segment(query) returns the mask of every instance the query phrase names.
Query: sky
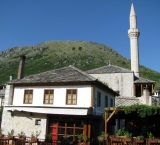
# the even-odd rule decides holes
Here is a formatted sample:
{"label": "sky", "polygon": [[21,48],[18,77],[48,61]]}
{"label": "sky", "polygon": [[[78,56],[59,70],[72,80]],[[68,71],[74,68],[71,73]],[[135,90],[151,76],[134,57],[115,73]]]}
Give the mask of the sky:
{"label": "sky", "polygon": [[140,31],[139,44],[139,63],[144,66],[153,70],[160,72],[160,67],[159,63],[160,55],[160,0],[0,0],[0,52],[18,46],[27,46],[36,45],[47,41],[54,40],[70,40],[89,41],[107,45],[111,47],[120,54],[126,58],[130,60],[130,41],[128,36],[129,22],[129,16],[131,7],[131,3],[133,2],[135,10],[137,17],[137,26]]}

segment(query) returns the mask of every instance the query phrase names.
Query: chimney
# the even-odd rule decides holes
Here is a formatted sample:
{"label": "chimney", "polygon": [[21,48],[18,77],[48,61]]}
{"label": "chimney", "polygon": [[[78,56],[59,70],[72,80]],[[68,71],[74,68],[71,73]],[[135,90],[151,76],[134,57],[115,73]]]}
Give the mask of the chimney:
{"label": "chimney", "polygon": [[150,97],[150,93],[147,87],[144,87],[143,90],[143,96],[142,96],[144,100],[144,104],[149,105],[151,105]]}
{"label": "chimney", "polygon": [[24,76],[24,70],[25,60],[26,58],[23,54],[20,58],[19,66],[18,70],[18,74],[17,79],[22,79]]}
{"label": "chimney", "polygon": [[14,80],[13,79],[14,74],[11,74],[10,77],[10,81]]}

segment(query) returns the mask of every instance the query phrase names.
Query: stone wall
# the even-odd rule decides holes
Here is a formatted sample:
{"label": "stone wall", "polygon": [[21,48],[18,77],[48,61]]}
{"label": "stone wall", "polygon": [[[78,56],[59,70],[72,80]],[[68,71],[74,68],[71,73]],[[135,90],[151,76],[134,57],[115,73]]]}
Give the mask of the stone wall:
{"label": "stone wall", "polygon": [[[2,122],[1,127],[5,135],[8,135],[8,132],[12,130],[10,129],[14,129],[15,133],[13,134],[16,136],[22,131],[27,135],[25,136],[30,137],[32,132],[41,131],[39,138],[43,139],[45,138],[46,130],[47,119],[47,115],[43,114],[34,114],[36,113],[31,114],[27,112],[17,112],[19,111],[12,112],[5,110],[4,110],[2,118]],[[41,120],[41,124],[39,125],[35,125],[36,119],[40,119]]]}
{"label": "stone wall", "polygon": [[128,97],[133,97],[134,93],[133,95],[133,87],[134,81],[133,83],[134,79],[133,81],[134,76],[133,78],[133,73],[111,73],[107,74],[90,74],[94,77],[97,78],[108,85],[111,88],[115,91],[119,91],[121,97],[122,96],[127,98]]}
{"label": "stone wall", "polygon": [[11,105],[12,103],[13,87],[13,85],[6,85],[5,94],[5,100],[4,105]]}

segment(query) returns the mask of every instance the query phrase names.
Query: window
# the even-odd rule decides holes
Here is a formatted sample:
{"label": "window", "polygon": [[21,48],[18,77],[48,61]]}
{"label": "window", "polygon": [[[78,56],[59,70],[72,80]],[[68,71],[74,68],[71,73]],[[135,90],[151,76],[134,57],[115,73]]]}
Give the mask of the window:
{"label": "window", "polygon": [[113,107],[113,99],[111,97],[110,102],[110,107]]}
{"label": "window", "polygon": [[35,121],[35,125],[41,125],[41,119],[36,119]]}
{"label": "window", "polygon": [[[50,128],[52,131],[52,139],[57,140],[59,140],[63,137],[61,136],[65,137],[69,137],[69,139],[74,140],[76,140],[77,134],[82,134],[87,132],[87,126],[88,126],[90,125],[86,125],[82,124],[83,120],[81,121],[74,120],[74,122],[70,121],[64,121],[64,122],[60,120],[55,121],[51,122]],[[85,125],[86,127],[86,128],[84,127]]]}
{"label": "window", "polygon": [[108,107],[108,96],[105,96],[105,107]]}
{"label": "window", "polygon": [[71,105],[76,105],[77,103],[77,90],[75,89],[69,89],[71,90],[67,90],[66,100],[66,104]]}
{"label": "window", "polygon": [[54,91],[55,90],[45,90],[44,93],[44,104],[53,104],[53,99],[54,93],[53,95]]}
{"label": "window", "polygon": [[99,92],[97,92],[97,107],[100,107],[101,105],[101,93]]}
{"label": "window", "polygon": [[24,95],[24,104],[32,104],[33,94],[33,90],[25,90]]}

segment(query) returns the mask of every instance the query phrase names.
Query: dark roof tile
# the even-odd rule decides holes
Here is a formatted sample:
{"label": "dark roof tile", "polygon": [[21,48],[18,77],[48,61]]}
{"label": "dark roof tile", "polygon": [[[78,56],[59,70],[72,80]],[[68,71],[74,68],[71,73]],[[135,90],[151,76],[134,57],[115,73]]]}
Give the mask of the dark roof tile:
{"label": "dark roof tile", "polygon": [[124,69],[124,68],[112,65],[107,65],[109,66],[105,66],[101,67],[86,71],[86,73],[91,74],[96,74],[111,73],[133,73],[133,71],[126,69]]}
{"label": "dark roof tile", "polygon": [[67,66],[69,67],[64,67],[62,68],[49,71],[40,73],[38,74],[27,76],[22,79],[18,79],[7,82],[10,83],[14,83],[12,84],[21,83],[39,83],[56,82],[72,82],[89,81],[94,81],[97,79],[84,72],[72,66]]}
{"label": "dark roof tile", "polygon": [[140,78],[136,77],[134,79],[134,83],[155,83],[155,81],[150,80],[139,77]]}

